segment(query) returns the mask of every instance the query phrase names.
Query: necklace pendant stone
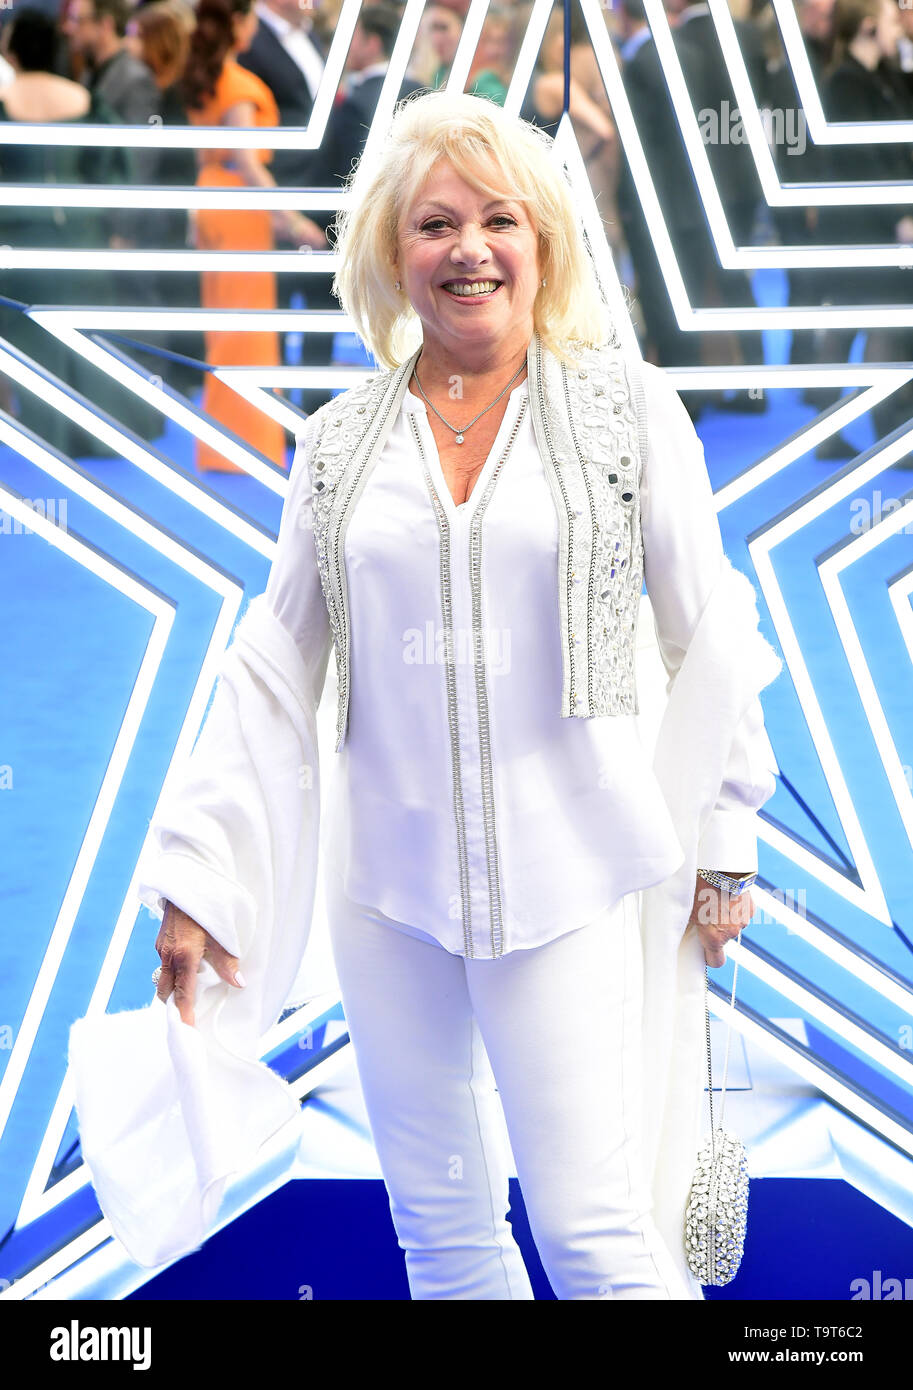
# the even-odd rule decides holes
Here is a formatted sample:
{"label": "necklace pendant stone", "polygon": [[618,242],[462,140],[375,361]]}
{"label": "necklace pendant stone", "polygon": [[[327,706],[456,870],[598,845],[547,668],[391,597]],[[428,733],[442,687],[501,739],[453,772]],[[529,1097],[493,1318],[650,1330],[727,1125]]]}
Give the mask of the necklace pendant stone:
{"label": "necklace pendant stone", "polygon": [[457,433],[455,440],[456,444],[462,444],[464,441],[464,437],[462,433]]}

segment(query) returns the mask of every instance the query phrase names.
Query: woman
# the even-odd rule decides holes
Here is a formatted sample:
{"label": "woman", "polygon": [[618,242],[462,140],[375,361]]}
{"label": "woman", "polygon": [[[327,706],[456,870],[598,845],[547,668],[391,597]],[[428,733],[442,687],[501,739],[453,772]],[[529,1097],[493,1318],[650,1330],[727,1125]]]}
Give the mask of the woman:
{"label": "woman", "polygon": [[[682,1265],[680,1210],[672,1252],[654,1222],[639,1134],[657,1119],[640,1113],[641,959],[635,893],[674,877],[679,899],[671,922],[653,919],[645,943],[648,983],[685,948],[691,985],[692,1096],[700,1103],[703,964],[722,965],[724,945],[751,916],[756,809],[774,790],[750,645],[764,640],[716,606],[727,569],[700,442],[662,370],[643,365],[644,409],[637,408],[637,367],[619,354],[573,204],[547,135],[485,99],[435,91],[402,102],[374,167],[353,174],[353,206],[339,217],[337,294],[384,371],[317,410],[301,434],[268,589],[250,608],[269,624],[250,649],[260,681],[281,665],[298,695],[260,708],[237,663],[198,743],[190,775],[157,828],[156,858],[139,874],[141,899],[160,914],[158,993],[190,1024],[211,1018],[195,975],[204,957],[226,987],[222,1010],[251,1012],[264,958],[277,949],[291,960],[310,891],[301,860],[317,852],[311,724],[333,639],[337,648],[339,758],[327,844],[329,930],[349,1032],[413,1299],[530,1299],[530,1285],[506,1218],[509,1173],[497,1139],[498,1088],[535,1241],[558,1299],[701,1297]],[[644,568],[661,646],[680,717],[703,652],[712,656],[692,700],[711,725],[696,739],[670,730],[673,766],[702,785],[707,809],[673,820],[671,804],[691,792],[667,779],[669,805],[639,743],[632,642]],[[274,979],[260,1025],[288,990]],[[702,877],[723,866],[736,897]],[[247,760],[243,728],[263,746]],[[673,748],[694,757],[687,775]],[[681,1157],[665,1133],[666,1160]]]}
{"label": "woman", "polygon": [[[52,21],[39,11],[23,7],[2,28],[2,52],[15,74],[0,94],[0,121],[93,124],[117,123],[118,117],[103,99],[53,70],[59,33]],[[162,415],[17,310],[4,307],[0,309],[0,335],[56,377],[147,438],[158,438],[162,428]],[[0,179],[7,184],[123,184],[131,182],[131,171],[123,150],[101,146],[11,143],[0,146]],[[0,207],[0,241],[21,248],[83,249],[98,250],[107,247],[112,226],[109,209],[21,205]],[[72,270],[62,259],[58,268],[5,270],[2,289],[7,297],[25,304],[90,304],[98,307],[114,303],[108,275],[98,272]],[[46,443],[70,456],[101,455],[113,452],[40,394],[17,385],[18,419]]]}
{"label": "woman", "polygon": [[[604,86],[579,9],[572,10],[571,76],[568,107],[608,242],[617,258],[620,249],[616,200],[619,150],[616,132]],[[553,135],[557,132],[564,105],[564,9],[559,5],[553,10],[547,25],[538,62],[521,113],[524,118],[534,122]]]}
{"label": "woman", "polygon": [[[181,0],[156,0],[138,7],[126,25],[125,47],[151,70],[161,93],[160,116],[163,125],[187,126],[188,119],[180,88],[195,22],[193,10]],[[146,244],[157,249],[185,251],[190,244],[189,212],[180,208],[147,209]],[[200,272],[176,271],[162,275],[158,288],[158,303],[176,310],[200,308]],[[165,147],[160,152],[156,180],[162,185],[184,188],[194,185],[197,167],[194,152],[189,148]],[[205,355],[205,343],[201,331],[167,331],[143,335],[147,341],[161,344],[179,356],[198,360]],[[200,388],[200,369],[171,358],[161,358],[158,369],[173,388],[190,395]]]}
{"label": "woman", "polygon": [[[273,94],[261,80],[236,61],[252,42],[259,22],[250,0],[200,0],[181,90],[192,125],[278,128],[279,114]],[[194,220],[196,245],[202,250],[274,250],[274,228],[297,245],[326,248],[326,234],[309,217],[290,211],[229,210],[214,208],[197,210]],[[281,425],[208,372],[202,402],[204,412],[281,468],[286,468],[285,431]],[[276,284],[273,272],[202,271],[201,294],[203,308],[234,310],[276,310]],[[265,166],[272,158],[272,151],[239,148],[222,150],[200,149],[197,187],[276,187]],[[206,333],[206,355],[208,365],[279,366],[279,335],[274,331],[212,330]],[[215,448],[197,440],[196,466],[203,471],[244,472]]]}
{"label": "woman", "polygon": [[509,11],[492,8],[486,15],[468,74],[465,90],[473,94],[486,97],[503,105],[507,95],[515,54],[512,35],[514,22]]}
{"label": "woman", "polygon": [[[902,26],[896,0],[836,0],[833,12],[834,56],[822,86],[822,105],[828,122],[897,121],[909,117],[888,66],[895,57]],[[906,204],[857,205],[815,209],[815,240],[824,244],[892,244],[913,242],[913,219]],[[913,178],[913,150],[908,142],[827,145],[816,150],[815,174],[833,182],[909,181]],[[910,301],[910,271],[901,265],[842,270],[836,288],[828,287],[823,302],[903,305]],[[910,328],[885,326],[866,330],[864,361],[875,363],[909,360],[913,346]],[[871,409],[876,437],[881,437],[909,419],[913,405],[913,389],[909,384]],[[825,330],[819,339],[818,361],[831,362],[847,357],[856,331],[839,329]],[[830,459],[856,454],[853,444],[838,434],[818,445],[816,457]],[[826,405],[839,396],[839,389],[823,389],[813,395],[817,404]]]}
{"label": "woman", "polygon": [[462,33],[465,11],[459,3],[451,4],[444,0],[436,0],[424,10],[417,37],[417,66],[414,74],[418,80],[424,82],[426,77],[431,88],[438,89],[445,83],[457,51]]}

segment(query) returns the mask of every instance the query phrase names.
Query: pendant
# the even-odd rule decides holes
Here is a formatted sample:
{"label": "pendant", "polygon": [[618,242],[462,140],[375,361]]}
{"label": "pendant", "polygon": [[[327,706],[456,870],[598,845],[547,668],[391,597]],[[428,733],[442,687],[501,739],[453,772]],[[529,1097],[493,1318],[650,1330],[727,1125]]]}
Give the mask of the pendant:
{"label": "pendant", "polygon": [[464,441],[464,437],[462,433],[458,433],[456,436],[455,441],[458,444],[462,444]]}

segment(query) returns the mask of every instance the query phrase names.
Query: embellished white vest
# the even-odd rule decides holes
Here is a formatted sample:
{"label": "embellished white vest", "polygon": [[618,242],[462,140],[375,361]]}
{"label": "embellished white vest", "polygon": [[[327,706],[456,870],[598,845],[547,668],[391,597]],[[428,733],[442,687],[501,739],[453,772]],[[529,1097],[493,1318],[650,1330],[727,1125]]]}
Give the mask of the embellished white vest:
{"label": "embellished white vest", "polygon": [[[561,717],[639,714],[635,675],[636,629],[643,578],[643,545],[640,511],[640,484],[647,448],[645,408],[638,363],[623,355],[617,337],[598,347],[573,346],[581,364],[576,371],[556,357],[534,331],[527,353],[529,399],[535,436],[556,507],[559,535],[557,584],[563,660]],[[328,402],[316,412],[317,426],[308,458],[313,493],[314,533],[320,578],[334,639],[338,682],[337,753],[346,741],[349,698],[349,612],[344,557],[345,534],[351,515],[393,425],[421,348],[399,367],[374,375]],[[441,528],[449,526],[442,508],[434,508]]]}

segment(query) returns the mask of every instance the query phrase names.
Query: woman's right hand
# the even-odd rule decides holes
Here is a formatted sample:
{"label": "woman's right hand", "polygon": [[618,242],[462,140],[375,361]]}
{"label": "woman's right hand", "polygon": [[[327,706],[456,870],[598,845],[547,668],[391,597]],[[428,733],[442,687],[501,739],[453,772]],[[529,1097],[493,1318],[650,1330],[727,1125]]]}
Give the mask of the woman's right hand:
{"label": "woman's right hand", "polygon": [[327,250],[328,246],[326,235],[321,226],[303,214],[281,210],[277,219],[277,233],[297,246],[305,245],[315,249]]}
{"label": "woman's right hand", "polygon": [[194,1026],[194,1007],[197,972],[201,958],[205,957],[222,979],[238,988],[243,987],[243,976],[236,977],[238,958],[229,954],[211,935],[187,914],[170,902],[166,902],[162,925],[155,942],[155,948],[161,959],[161,972],[156,989],[156,997],[165,1002],[173,990],[177,1007],[184,1022]]}

